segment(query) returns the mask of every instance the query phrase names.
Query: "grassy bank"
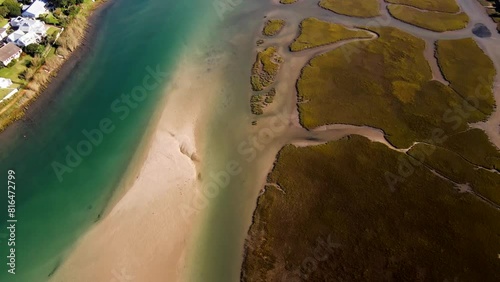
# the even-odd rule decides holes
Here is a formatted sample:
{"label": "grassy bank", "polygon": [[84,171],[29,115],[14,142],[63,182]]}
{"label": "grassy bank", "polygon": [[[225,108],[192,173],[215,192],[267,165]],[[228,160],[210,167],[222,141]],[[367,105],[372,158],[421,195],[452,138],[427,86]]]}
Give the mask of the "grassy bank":
{"label": "grassy bank", "polygon": [[107,0],[99,0],[94,2],[90,0],[86,0],[80,7],[79,13],[68,23],[67,27],[57,41],[58,48],[53,52],[48,52],[48,54],[28,75],[24,85],[16,95],[11,99],[0,104],[0,131],[4,130],[10,124],[24,116],[27,106],[35,100],[43,91],[50,82],[51,78],[57,75],[58,70],[63,64],[77,48],[84,39],[86,33],[88,18],[96,8]]}
{"label": "grassy bank", "polygon": [[372,38],[372,35],[368,31],[357,29],[349,29],[339,24],[325,22],[314,18],[307,18],[300,23],[300,34],[290,46],[290,51],[298,51],[334,43],[344,40],[356,38]]}
{"label": "grassy bank", "polygon": [[406,23],[429,30],[439,32],[458,30],[466,28],[469,22],[469,17],[464,13],[453,14],[430,11],[423,11],[415,8],[402,5],[396,5],[392,4],[387,7],[390,14],[395,18]]}
{"label": "grassy bank", "polygon": [[267,36],[273,36],[277,34],[281,31],[285,24],[285,21],[280,19],[271,19],[266,22],[262,33]]}
{"label": "grassy bank", "polygon": [[[445,78],[449,81],[452,88],[479,110],[487,115],[491,114],[495,106],[495,101],[492,88],[496,71],[492,61],[482,50],[472,38],[453,40],[441,40],[437,42],[437,55],[439,65]],[[467,68],[467,72],[462,71]]]}

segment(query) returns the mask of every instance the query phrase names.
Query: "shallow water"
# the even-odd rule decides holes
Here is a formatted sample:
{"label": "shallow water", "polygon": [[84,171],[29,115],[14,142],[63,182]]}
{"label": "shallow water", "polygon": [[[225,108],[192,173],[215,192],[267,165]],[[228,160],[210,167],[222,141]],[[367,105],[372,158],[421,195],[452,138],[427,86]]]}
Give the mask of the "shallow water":
{"label": "shallow water", "polygon": [[[224,95],[220,96],[220,103],[226,105],[226,109],[213,117],[211,132],[207,146],[207,159],[202,177],[205,188],[218,182],[222,188],[210,202],[204,222],[199,232],[194,261],[190,268],[190,281],[211,282],[239,281],[245,239],[250,225],[258,194],[266,182],[266,176],[272,167],[277,152],[284,145],[290,143],[298,145],[320,143],[326,140],[338,138],[343,134],[360,134],[376,141],[385,143],[377,129],[352,127],[343,132],[339,131],[323,132],[309,132],[297,127],[296,121],[297,115],[294,83],[280,83],[280,81],[295,81],[300,72],[286,69],[295,63],[305,64],[311,54],[306,52],[293,55],[299,57],[303,54],[305,58],[291,58],[285,45],[291,43],[298,32],[298,26],[301,20],[313,16],[323,20],[339,23],[349,26],[392,26],[424,39],[429,45],[438,39],[455,39],[473,36],[472,29],[475,23],[481,22],[490,27],[492,23],[480,6],[463,0],[459,0],[459,4],[471,17],[471,22],[468,28],[460,31],[440,33],[424,30],[390,18],[385,9],[386,5],[382,4],[382,15],[374,19],[360,19],[338,15],[320,8],[315,1],[302,1],[289,5],[282,5],[267,1],[246,1],[232,13],[232,18],[227,19],[227,35],[238,48],[229,46],[228,51],[233,53],[233,59],[228,67],[227,76],[231,78]],[[264,16],[286,19],[287,25],[277,38],[263,38],[265,42],[262,47],[269,46],[279,40],[280,52],[285,55],[284,71],[279,72],[276,85],[277,93],[273,107],[263,116],[258,119],[258,126],[251,126],[251,121],[256,120],[250,113],[249,107],[250,87],[249,77],[256,50],[255,42],[265,21]],[[500,49],[493,47],[498,41],[498,34],[494,34],[491,39],[476,39],[496,63],[499,57],[494,54]],[[425,54],[430,62],[435,78],[444,81],[433,56],[433,51],[429,47]],[[227,178],[227,186],[223,179],[227,164],[238,164],[240,172]],[[281,123],[286,129],[273,131],[271,125],[275,122]],[[273,120],[273,116],[282,118]],[[240,34],[253,35],[245,37]],[[273,136],[267,139],[266,135]]]}
{"label": "shallow water", "polygon": [[[163,97],[163,91],[170,78],[169,72],[177,62],[178,56],[193,32],[201,29],[199,23],[215,13],[208,13],[206,1],[147,0],[143,1],[117,0],[103,13],[98,22],[96,39],[85,47],[91,49],[78,63],[73,72],[54,90],[56,94],[39,100],[33,107],[44,110],[32,111],[27,120],[19,122],[0,135],[0,173],[5,181],[1,181],[0,214],[1,234],[6,234],[7,170],[12,168],[16,173],[16,206],[17,210],[16,239],[16,276],[7,274],[7,245],[4,237],[0,237],[0,281],[45,281],[64,258],[64,254],[81,234],[87,230],[100,216],[131,162],[151,119]],[[128,104],[114,101],[124,93],[131,93],[134,89],[138,91],[145,90],[140,102]],[[94,131],[104,119],[108,122],[104,127],[109,127],[111,132],[100,135]],[[158,66],[162,74],[146,83],[142,80],[150,73],[154,73]],[[53,166],[55,161],[69,169],[57,175]],[[79,151],[81,159],[74,156],[67,162],[66,158],[71,150]],[[96,134],[93,139],[86,136],[83,130]],[[82,141],[92,141],[83,145]]]}

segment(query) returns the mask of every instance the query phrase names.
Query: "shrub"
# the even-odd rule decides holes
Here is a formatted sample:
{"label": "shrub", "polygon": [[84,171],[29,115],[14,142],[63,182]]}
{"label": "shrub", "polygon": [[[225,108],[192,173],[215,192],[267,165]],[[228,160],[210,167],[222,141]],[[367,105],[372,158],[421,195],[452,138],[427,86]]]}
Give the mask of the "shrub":
{"label": "shrub", "polygon": [[17,60],[13,60],[6,66],[9,68],[14,66],[17,62]]}
{"label": "shrub", "polygon": [[16,0],[5,0],[3,4],[3,6],[7,8],[8,10],[8,15],[11,17],[16,17],[21,15],[21,8]]}
{"label": "shrub", "polygon": [[4,18],[9,14],[9,10],[8,8],[4,6],[0,6],[0,16]]}
{"label": "shrub", "polygon": [[253,103],[251,105],[251,110],[253,114],[258,115],[262,115],[263,113],[263,109],[261,104]]}
{"label": "shrub", "polygon": [[41,15],[40,20],[41,20],[47,24],[55,25],[59,25],[60,23],[60,21],[54,15],[50,14],[42,16]]}
{"label": "shrub", "polygon": [[34,43],[36,44],[31,44],[27,46],[24,48],[24,52],[32,56],[40,55],[43,54],[44,50],[45,50],[45,46],[38,44]]}
{"label": "shrub", "polygon": [[28,68],[22,72],[19,76],[20,79],[29,80],[32,78],[35,72],[35,69],[33,68]]}

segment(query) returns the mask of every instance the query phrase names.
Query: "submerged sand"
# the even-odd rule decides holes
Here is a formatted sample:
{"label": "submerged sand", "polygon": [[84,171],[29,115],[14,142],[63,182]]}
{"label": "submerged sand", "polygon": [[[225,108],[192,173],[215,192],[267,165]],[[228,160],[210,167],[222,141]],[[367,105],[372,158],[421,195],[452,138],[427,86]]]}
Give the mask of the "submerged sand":
{"label": "submerged sand", "polygon": [[[198,66],[186,57],[180,63],[172,82],[165,92],[167,97],[163,111],[151,130],[152,134],[146,147],[143,165],[132,185],[105,217],[81,238],[66,260],[54,274],[51,281],[152,281],[180,281],[185,264],[185,254],[197,216],[181,216],[180,204],[191,202],[198,189],[197,172],[198,157],[202,133],[204,129],[204,111],[208,110],[207,104],[208,100],[199,99],[201,92],[206,98],[217,89],[217,73],[201,76],[204,71],[203,66]],[[193,78],[197,78],[196,84],[192,84]]]}

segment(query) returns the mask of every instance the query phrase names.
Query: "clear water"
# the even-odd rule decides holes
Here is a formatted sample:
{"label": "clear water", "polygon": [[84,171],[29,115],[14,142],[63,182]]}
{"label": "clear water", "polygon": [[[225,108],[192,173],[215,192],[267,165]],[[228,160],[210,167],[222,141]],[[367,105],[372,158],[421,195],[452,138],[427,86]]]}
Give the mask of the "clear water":
{"label": "clear water", "polygon": [[[126,106],[121,102],[112,110],[113,102],[124,93],[131,93],[136,86],[142,86],[144,77],[148,74],[147,67],[167,72],[173,68],[182,49],[193,32],[207,16],[211,2],[199,0],[182,1],[174,0],[112,0],[112,4],[102,15],[98,28],[97,39],[88,46],[90,50],[66,79],[56,90],[49,103],[43,103],[43,112],[17,124],[6,133],[0,135],[0,281],[44,282],[64,259],[64,254],[75,242],[99,217],[122,178],[163,95],[170,76],[163,76],[156,87],[148,87],[146,99],[132,106]],[[16,275],[7,274],[7,257],[7,172],[10,168],[16,171]],[[81,131],[98,129],[103,118],[111,123],[114,130],[108,134],[103,134],[102,142],[94,144],[90,153],[86,155],[88,148],[83,148],[84,156],[70,165],[66,162],[68,147],[77,150],[79,142],[89,140]],[[53,167],[55,161],[71,169],[58,178]],[[124,108],[129,108],[129,113],[126,117]]]}

